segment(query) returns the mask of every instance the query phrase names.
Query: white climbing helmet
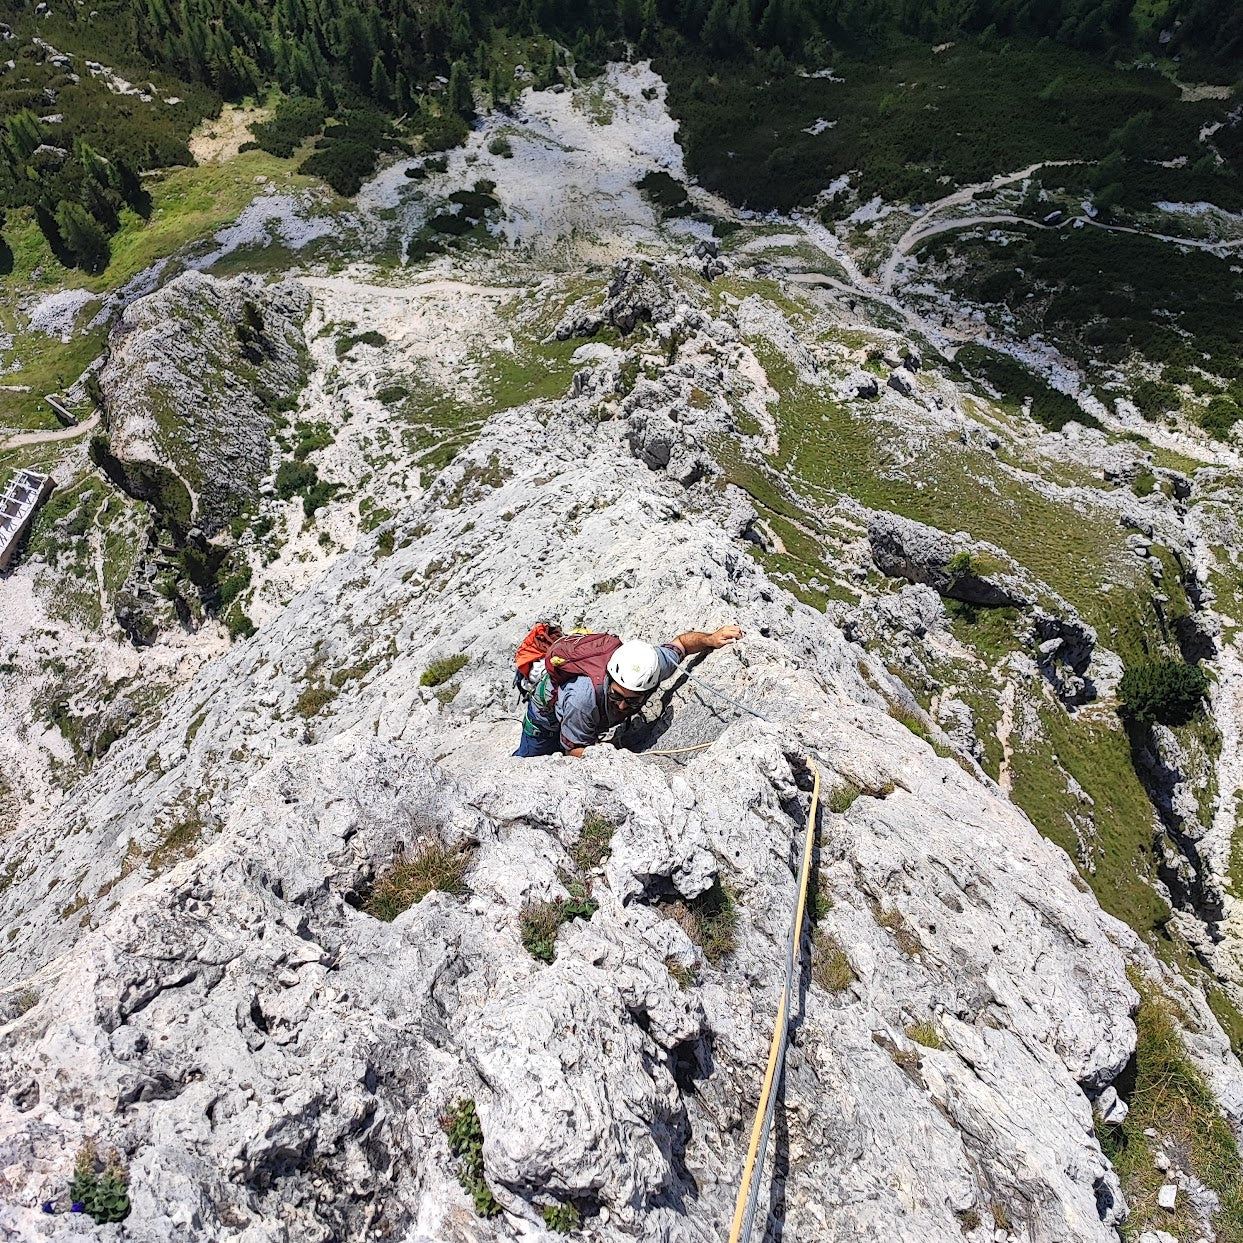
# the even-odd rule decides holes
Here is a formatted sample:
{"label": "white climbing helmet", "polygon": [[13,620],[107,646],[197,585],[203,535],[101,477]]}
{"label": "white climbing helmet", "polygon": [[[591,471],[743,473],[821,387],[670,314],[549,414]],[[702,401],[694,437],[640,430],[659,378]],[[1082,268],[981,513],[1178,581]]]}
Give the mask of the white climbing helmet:
{"label": "white climbing helmet", "polygon": [[609,677],[623,689],[634,692],[649,692],[659,683],[660,660],[656,648],[647,642],[632,640],[621,643],[608,661],[607,670]]}

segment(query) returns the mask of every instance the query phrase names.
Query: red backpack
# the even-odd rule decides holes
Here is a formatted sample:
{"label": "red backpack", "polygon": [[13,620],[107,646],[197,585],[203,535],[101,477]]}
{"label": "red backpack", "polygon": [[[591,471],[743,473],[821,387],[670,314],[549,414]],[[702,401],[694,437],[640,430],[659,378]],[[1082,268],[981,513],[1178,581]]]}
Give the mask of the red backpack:
{"label": "red backpack", "polygon": [[560,687],[576,676],[589,676],[597,693],[604,684],[609,659],[622,644],[622,639],[607,633],[586,633],[562,636],[549,646],[544,655],[545,668],[554,686]]}

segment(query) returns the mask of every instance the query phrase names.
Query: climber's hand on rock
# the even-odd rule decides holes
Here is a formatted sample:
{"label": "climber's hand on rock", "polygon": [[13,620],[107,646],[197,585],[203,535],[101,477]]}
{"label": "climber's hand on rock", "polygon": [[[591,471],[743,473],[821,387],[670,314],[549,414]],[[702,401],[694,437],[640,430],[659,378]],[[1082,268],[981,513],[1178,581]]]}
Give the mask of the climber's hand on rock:
{"label": "climber's hand on rock", "polygon": [[721,648],[739,640],[743,634],[741,628],[735,624],[731,624],[717,628],[709,637],[709,645],[714,648]]}

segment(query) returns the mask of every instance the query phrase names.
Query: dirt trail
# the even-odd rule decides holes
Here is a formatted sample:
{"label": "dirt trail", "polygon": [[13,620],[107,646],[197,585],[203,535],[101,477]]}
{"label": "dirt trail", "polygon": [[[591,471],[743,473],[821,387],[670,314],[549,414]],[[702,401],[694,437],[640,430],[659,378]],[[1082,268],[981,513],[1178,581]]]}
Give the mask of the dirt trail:
{"label": "dirt trail", "polygon": [[25,447],[74,439],[92,430],[99,423],[99,413],[95,412],[87,419],[75,426],[54,431],[21,433],[0,443],[0,451],[5,451]]}
{"label": "dirt trail", "polygon": [[930,218],[953,206],[963,206],[972,201],[977,193],[996,189],[1025,179],[1042,168],[1071,166],[1083,162],[1074,160],[1041,161],[1019,171],[1006,174],[999,174],[983,182],[965,186],[928,205],[898,240],[880,273],[880,287],[887,292],[892,290],[897,263],[907,253],[917,237],[924,232]]}

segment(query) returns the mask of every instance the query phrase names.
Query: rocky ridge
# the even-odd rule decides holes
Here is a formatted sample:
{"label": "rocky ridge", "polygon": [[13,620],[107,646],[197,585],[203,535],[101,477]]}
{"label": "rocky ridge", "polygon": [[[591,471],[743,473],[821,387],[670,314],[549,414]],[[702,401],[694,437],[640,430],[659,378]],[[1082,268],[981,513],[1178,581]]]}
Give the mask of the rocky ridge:
{"label": "rocky ridge", "polygon": [[259,483],[268,470],[274,408],[297,393],[303,380],[305,347],[300,326],[311,304],[306,290],[294,280],[269,285],[254,276],[223,282],[197,272],[185,272],[157,292],[128,305],[110,337],[109,359],[97,377],[107,418],[106,462],[116,482],[132,495],[155,504],[161,514],[185,530],[196,524],[210,537],[227,525],[230,517],[257,500]]}
{"label": "rocky ridge", "polygon": [[[796,1238],[1111,1240],[1124,1204],[1092,1130],[1092,1098],[1104,1098],[1135,1049],[1129,964],[1178,993],[1196,1030],[1188,1042],[1230,1117],[1243,1117],[1243,1077],[1203,1000],[1165,974],[1129,929],[1102,913],[1068,862],[968,760],[942,757],[891,715],[902,689],[830,621],[776,586],[744,550],[756,514],[742,494],[720,482],[709,444],[730,418],[721,396],[745,368],[728,323],[673,305],[652,316],[674,358],[622,396],[614,359],[586,369],[565,400],[497,415],[422,499],[339,561],[252,640],[205,667],[150,730],[125,737],[49,821],[5,846],[14,868],[0,911],[16,932],[0,964],[9,1013],[0,1054],[1,1227],[22,1237],[78,1238],[72,1223],[36,1210],[64,1187],[84,1137],[125,1152],[132,1175],[128,1238],[332,1239],[372,1232],[415,1240],[540,1237],[542,1207],[571,1202],[586,1214],[586,1238],[712,1239],[724,1232],[772,1020],[811,759],[832,792],[820,831],[821,937],[841,946],[852,978],[836,993],[814,981],[808,945],[769,1203]],[[737,619],[749,637],[678,682],[621,750],[593,749],[585,760],[515,761],[508,656],[531,621],[544,615],[654,637]],[[616,824],[610,857],[590,880],[598,911],[561,928],[552,965],[537,964],[519,939],[525,903],[568,894],[575,842],[589,811]],[[433,894],[387,925],[356,909],[380,871],[433,843],[470,850],[469,897]],[[437,1118],[460,1098],[474,1099],[484,1133],[483,1169],[505,1213],[482,1221],[460,1189]],[[737,948],[714,965],[668,913],[722,883],[737,895]],[[419,683],[432,659],[462,652],[470,661],[440,693]],[[685,760],[645,751],[712,741]],[[722,691],[771,719],[736,712]]]}

